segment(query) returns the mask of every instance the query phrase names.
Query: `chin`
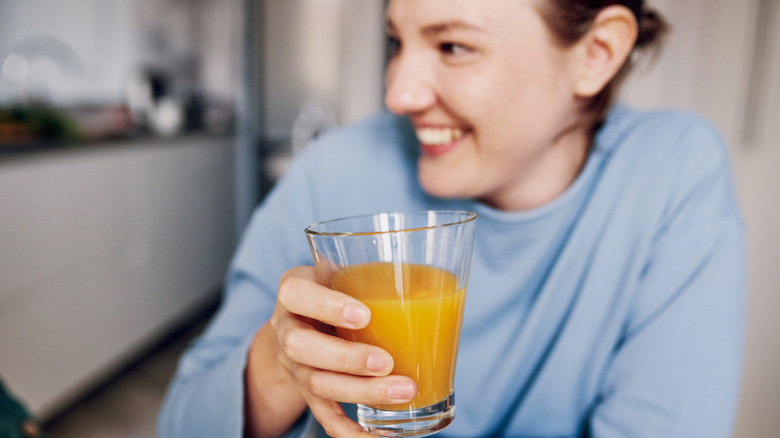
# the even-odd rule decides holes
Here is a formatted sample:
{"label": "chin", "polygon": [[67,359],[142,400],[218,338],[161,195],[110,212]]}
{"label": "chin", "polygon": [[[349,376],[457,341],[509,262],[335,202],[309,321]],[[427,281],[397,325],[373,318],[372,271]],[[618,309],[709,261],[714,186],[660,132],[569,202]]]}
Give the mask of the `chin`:
{"label": "chin", "polygon": [[459,178],[457,174],[448,173],[444,175],[431,173],[419,172],[418,177],[419,181],[423,190],[428,194],[435,197],[447,199],[462,198],[472,198],[476,196],[472,187],[465,183],[464,178]]}

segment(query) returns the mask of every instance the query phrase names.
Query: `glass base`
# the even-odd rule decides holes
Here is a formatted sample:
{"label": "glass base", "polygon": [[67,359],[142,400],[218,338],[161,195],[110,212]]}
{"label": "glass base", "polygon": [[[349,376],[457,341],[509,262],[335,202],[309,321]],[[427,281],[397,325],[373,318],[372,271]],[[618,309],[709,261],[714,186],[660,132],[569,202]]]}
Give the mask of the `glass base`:
{"label": "glass base", "polygon": [[422,437],[434,434],[442,430],[451,424],[455,415],[454,393],[437,403],[422,408],[403,410],[382,410],[359,404],[357,410],[358,422],[365,430],[375,435],[385,437]]}

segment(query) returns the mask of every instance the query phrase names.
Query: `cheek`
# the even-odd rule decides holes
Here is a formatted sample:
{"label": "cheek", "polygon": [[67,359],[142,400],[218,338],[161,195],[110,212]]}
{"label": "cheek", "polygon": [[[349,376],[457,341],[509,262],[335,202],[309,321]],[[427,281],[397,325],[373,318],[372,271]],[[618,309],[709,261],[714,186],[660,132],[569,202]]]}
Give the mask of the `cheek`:
{"label": "cheek", "polygon": [[439,85],[439,91],[440,97],[445,107],[464,119],[475,118],[488,112],[492,112],[498,103],[497,99],[500,95],[499,90],[503,88],[502,84],[497,83],[496,72],[489,69],[466,66],[453,68],[449,67],[438,72],[436,81]]}
{"label": "cheek", "polygon": [[[442,81],[442,89],[449,107],[469,122],[477,130],[488,129],[493,130],[498,129],[505,130],[521,122],[518,118],[530,116],[536,107],[535,103],[543,99],[539,89],[539,84],[528,77],[527,71],[519,70],[510,70],[505,66],[498,66],[490,69],[485,69],[453,76]],[[513,75],[506,72],[512,71]]]}
{"label": "cheek", "polygon": [[481,127],[479,137],[489,143],[491,148],[506,155],[508,159],[512,157],[520,158],[529,155],[551,143],[557,132],[559,133],[562,116],[568,113],[566,103],[561,97],[558,84],[548,78],[534,81],[529,79],[500,82],[501,88],[496,89],[491,102],[485,104],[479,118]]}
{"label": "cheek", "polygon": [[540,127],[537,120],[534,116],[534,105],[528,105],[533,99],[528,99],[519,92],[507,92],[496,95],[494,99],[484,105],[475,122],[475,140],[483,158],[491,161],[494,166],[505,167],[525,154],[530,146],[537,141]]}

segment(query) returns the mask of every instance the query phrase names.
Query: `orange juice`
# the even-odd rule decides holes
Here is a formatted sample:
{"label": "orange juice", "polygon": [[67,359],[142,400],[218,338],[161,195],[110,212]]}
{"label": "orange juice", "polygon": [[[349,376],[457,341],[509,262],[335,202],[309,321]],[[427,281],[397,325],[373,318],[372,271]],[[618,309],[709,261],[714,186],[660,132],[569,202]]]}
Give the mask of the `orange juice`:
{"label": "orange juice", "polygon": [[346,339],[378,346],[389,352],[394,360],[393,374],[409,376],[418,384],[418,396],[409,404],[374,406],[379,409],[396,410],[416,409],[439,402],[453,392],[453,382],[466,288],[457,289],[458,280],[454,274],[441,269],[422,265],[382,263],[378,262],[349,266],[336,273],[331,281],[331,287],[358,299],[371,309],[371,320],[366,328],[359,330],[338,329],[339,336]]}

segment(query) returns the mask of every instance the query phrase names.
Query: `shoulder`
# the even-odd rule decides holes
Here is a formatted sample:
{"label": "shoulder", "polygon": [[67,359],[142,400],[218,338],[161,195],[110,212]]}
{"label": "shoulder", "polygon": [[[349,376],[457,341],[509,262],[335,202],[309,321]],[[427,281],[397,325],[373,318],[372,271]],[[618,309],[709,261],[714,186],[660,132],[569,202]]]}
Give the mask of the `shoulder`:
{"label": "shoulder", "polygon": [[618,105],[610,114],[605,124],[597,135],[593,153],[602,155],[604,160],[599,187],[611,202],[618,202],[649,220],[665,225],[675,221],[700,222],[722,217],[739,218],[739,210],[728,147],[718,129],[705,118],[689,112],[677,110],[637,110]]}
{"label": "shoulder", "polygon": [[359,214],[374,210],[409,209],[409,203],[420,201],[423,197],[416,175],[416,164],[420,149],[408,119],[388,113],[382,113],[357,123],[348,125],[324,133],[293,158],[282,179],[295,181],[298,188],[295,193],[311,202],[320,217]]}
{"label": "shoulder", "polygon": [[400,176],[397,172],[409,172],[409,168],[414,166],[418,152],[413,131],[407,120],[388,112],[383,112],[358,122],[341,126],[321,134],[293,156],[278,182],[284,185],[293,182],[300,186],[316,187],[325,190],[348,187],[356,180],[366,180],[365,175]]}
{"label": "shoulder", "polygon": [[389,155],[410,154],[414,153],[414,135],[408,120],[388,112],[382,112],[359,122],[343,126],[327,132],[316,139],[301,153],[301,160],[330,161],[337,157],[351,157],[352,160],[379,155]]}
{"label": "shoulder", "polygon": [[731,166],[729,150],[720,132],[710,121],[694,113],[678,110],[638,110],[619,105],[609,114],[605,124],[597,135],[594,153],[604,154],[610,172],[622,179],[645,183],[660,189],[666,187],[681,194],[708,180],[719,178],[729,180],[731,176]]}
{"label": "shoulder", "polygon": [[298,167],[297,172],[305,174],[306,178],[315,180],[320,188],[325,191],[334,190],[342,191],[357,183],[364,184],[368,181],[394,181],[405,180],[416,173],[416,161],[419,151],[414,133],[407,119],[390,113],[382,113],[357,123],[344,126],[325,133],[316,139],[294,158],[291,168]]}
{"label": "shoulder", "polygon": [[671,161],[676,162],[692,160],[692,164],[703,169],[726,165],[729,159],[727,146],[717,127],[704,117],[688,111],[670,109],[658,110],[639,110],[620,105],[616,105],[609,115],[604,125],[596,136],[596,147],[609,154],[624,155],[639,161]]}

